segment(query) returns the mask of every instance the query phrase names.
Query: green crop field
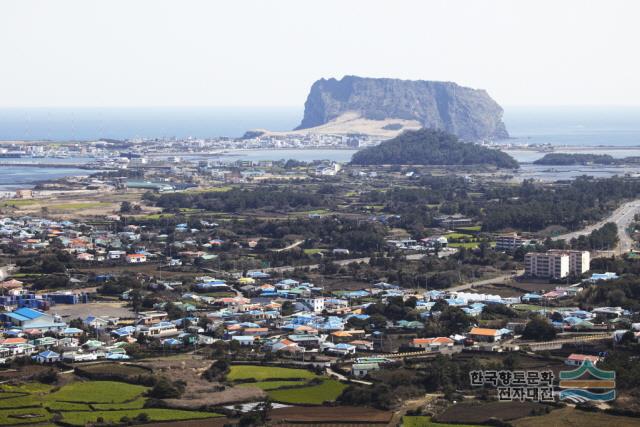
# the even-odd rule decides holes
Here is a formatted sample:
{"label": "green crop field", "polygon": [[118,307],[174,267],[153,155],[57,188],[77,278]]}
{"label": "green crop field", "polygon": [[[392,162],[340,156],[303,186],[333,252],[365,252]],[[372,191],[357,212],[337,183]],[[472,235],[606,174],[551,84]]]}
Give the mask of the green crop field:
{"label": "green crop field", "polygon": [[287,368],[268,366],[246,365],[232,365],[227,378],[228,381],[232,381],[254,379],[257,381],[262,381],[270,379],[312,379],[318,376],[317,375],[308,370]]}
{"label": "green crop field", "polygon": [[444,236],[448,238],[449,239],[472,239],[476,238],[472,235],[454,232],[453,233],[449,233]]}
{"label": "green crop field", "polygon": [[253,382],[236,384],[241,387],[255,387],[259,388],[263,390],[273,390],[278,389],[283,387],[296,386],[301,386],[305,384],[305,381],[297,380],[292,380],[286,381],[267,381]]}
{"label": "green crop field", "polygon": [[5,207],[15,207],[26,206],[36,204],[38,203],[38,200],[28,199],[20,199],[16,200],[12,200],[4,201],[0,204],[0,206]]}
{"label": "green crop field", "polygon": [[478,242],[469,242],[467,243],[449,243],[448,246],[453,248],[457,248],[474,249],[480,246]]}
{"label": "green crop field", "polygon": [[49,208],[56,210],[74,210],[94,208],[109,206],[111,205],[111,203],[105,202],[77,202],[75,203],[67,203],[50,205]]}
{"label": "green crop field", "polygon": [[50,394],[52,387],[37,383],[30,383],[18,386],[0,386],[0,425],[23,424],[40,424],[49,421],[54,414],[58,413],[63,417],[62,421],[71,425],[83,426],[100,418],[107,423],[118,423],[124,416],[132,419],[143,412],[148,415],[150,421],[175,421],[203,419],[223,416],[210,412],[166,409],[162,408],[143,408],[147,399],[141,395],[149,388],[141,386],[112,381],[87,381],[70,383]]}
{"label": "green crop field", "polygon": [[282,403],[297,404],[307,404],[320,405],[326,401],[335,401],[347,386],[339,381],[327,379],[320,384],[307,387],[276,390],[272,390],[267,393],[272,400]]}
{"label": "green crop field", "polygon": [[15,409],[6,409],[0,410],[0,425],[23,424],[33,424],[48,421],[52,415],[43,408],[17,408]]}
{"label": "green crop field", "polygon": [[17,408],[22,407],[35,406],[40,405],[40,401],[37,396],[27,395],[21,395],[17,397],[6,398],[0,399],[0,408]]}
{"label": "green crop field", "polygon": [[68,424],[83,426],[100,418],[105,422],[119,422],[123,417],[134,418],[139,414],[144,413],[148,415],[151,421],[176,421],[211,418],[223,416],[217,413],[180,410],[151,408],[146,409],[132,410],[98,411],[88,412],[67,412],[63,413],[63,421]]}
{"label": "green crop field", "polygon": [[440,423],[432,422],[430,416],[402,416],[402,427],[476,427],[471,425],[456,424],[452,424]]}
{"label": "green crop field", "polygon": [[17,385],[13,385],[5,384],[0,386],[0,390],[4,392],[30,393],[46,393],[50,392],[53,388],[53,386],[35,382],[33,383],[28,383]]}
{"label": "green crop field", "polygon": [[99,410],[118,410],[135,409],[139,409],[143,408],[147,398],[140,398],[129,402],[121,403],[109,403],[95,404],[91,405],[94,409]]}
{"label": "green crop field", "polygon": [[319,253],[325,252],[327,250],[316,248],[308,248],[310,249],[305,249],[303,250],[304,254],[309,255],[313,255]]}
{"label": "green crop field", "polygon": [[57,401],[53,401],[45,404],[48,409],[55,411],[91,411],[92,409],[88,404],[84,403],[62,402]]}
{"label": "green crop field", "polygon": [[147,387],[112,381],[89,381],[85,382],[76,382],[64,386],[59,390],[46,396],[46,401],[60,401],[90,403],[118,403],[128,401],[136,398],[146,391]]}
{"label": "green crop field", "polygon": [[479,226],[458,227],[457,230],[468,231],[477,232],[481,231],[481,226],[477,225]]}

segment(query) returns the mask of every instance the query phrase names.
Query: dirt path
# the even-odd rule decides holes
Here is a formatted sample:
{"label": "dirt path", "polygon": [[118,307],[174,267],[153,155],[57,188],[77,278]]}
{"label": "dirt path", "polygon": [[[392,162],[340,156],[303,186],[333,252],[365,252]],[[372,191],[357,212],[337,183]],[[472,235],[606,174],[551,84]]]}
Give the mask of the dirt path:
{"label": "dirt path", "polygon": [[405,401],[401,407],[401,408],[395,411],[391,419],[388,424],[388,427],[398,427],[400,424],[403,416],[410,410],[414,410],[431,402],[442,396],[439,394],[427,394],[420,398]]}

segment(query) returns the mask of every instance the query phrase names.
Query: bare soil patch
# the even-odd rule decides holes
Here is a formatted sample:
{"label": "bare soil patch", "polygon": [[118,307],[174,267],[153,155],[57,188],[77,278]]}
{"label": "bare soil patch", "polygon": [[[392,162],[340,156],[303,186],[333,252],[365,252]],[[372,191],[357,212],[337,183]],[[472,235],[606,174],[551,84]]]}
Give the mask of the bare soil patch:
{"label": "bare soil patch", "polygon": [[181,380],[186,382],[187,386],[183,395],[178,399],[165,399],[171,408],[196,409],[203,406],[214,405],[225,405],[240,402],[262,400],[267,395],[260,389],[249,387],[227,387],[221,391],[222,383],[210,382],[201,377],[202,373],[210,366],[213,361],[195,358],[182,357],[170,359],[166,358],[141,361],[139,365],[153,369],[154,374],[163,375],[174,380]]}
{"label": "bare soil patch", "polygon": [[533,402],[493,402],[478,404],[478,402],[464,402],[452,406],[436,417],[437,422],[448,423],[465,423],[469,424],[476,423],[484,423],[493,418],[497,418],[504,421],[517,419],[533,415],[533,411],[539,411],[544,410],[547,405]]}

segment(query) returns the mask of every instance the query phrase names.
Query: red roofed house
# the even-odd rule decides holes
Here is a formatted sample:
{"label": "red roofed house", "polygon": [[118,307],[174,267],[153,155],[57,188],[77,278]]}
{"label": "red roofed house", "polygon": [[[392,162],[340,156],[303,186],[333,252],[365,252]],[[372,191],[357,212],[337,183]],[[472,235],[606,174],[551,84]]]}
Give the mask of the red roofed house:
{"label": "red roofed house", "polygon": [[601,359],[600,357],[596,356],[580,354],[574,354],[569,355],[565,360],[565,364],[571,366],[581,366],[584,361],[588,360],[595,366]]}
{"label": "red roofed house", "polygon": [[502,335],[500,331],[496,329],[481,328],[473,327],[467,336],[475,341],[486,342],[495,342],[500,340]]}
{"label": "red roofed house", "polygon": [[414,338],[412,341],[412,347],[424,349],[428,351],[439,351],[445,348],[453,347],[454,341],[447,337],[436,337],[434,338]]}
{"label": "red roofed house", "polygon": [[142,263],[146,262],[146,255],[142,254],[129,254],[125,256],[128,263]]}

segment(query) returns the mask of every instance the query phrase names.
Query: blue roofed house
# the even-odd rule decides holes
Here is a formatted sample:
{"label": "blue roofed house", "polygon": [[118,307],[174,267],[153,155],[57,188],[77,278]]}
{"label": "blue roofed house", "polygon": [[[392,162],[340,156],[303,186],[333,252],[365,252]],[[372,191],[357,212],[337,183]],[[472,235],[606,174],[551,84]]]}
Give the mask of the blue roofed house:
{"label": "blue roofed house", "polygon": [[39,363],[54,363],[59,361],[60,359],[60,354],[50,350],[46,350],[42,352],[33,357],[34,360]]}
{"label": "blue roofed house", "polygon": [[29,308],[21,308],[12,312],[4,313],[2,315],[3,320],[14,328],[25,330],[28,329],[51,330],[59,330],[67,327],[66,323],[57,322],[54,316],[41,311]]}

